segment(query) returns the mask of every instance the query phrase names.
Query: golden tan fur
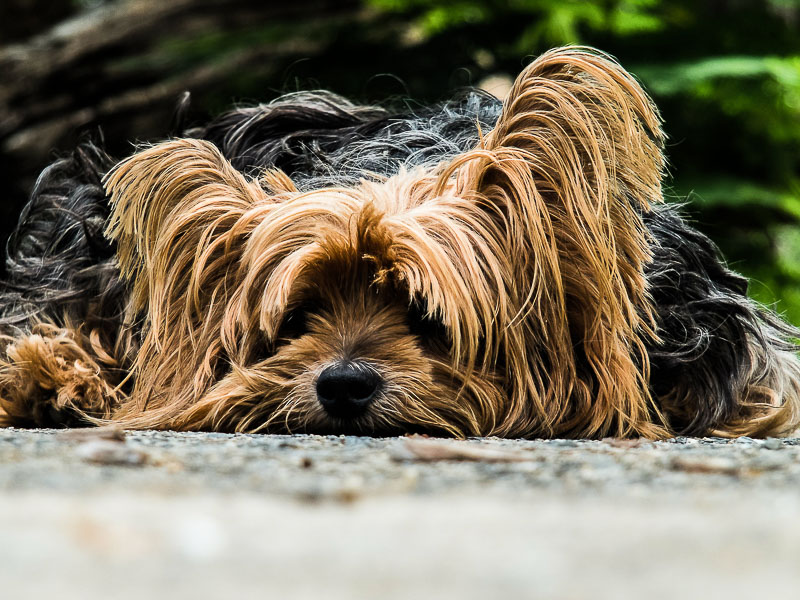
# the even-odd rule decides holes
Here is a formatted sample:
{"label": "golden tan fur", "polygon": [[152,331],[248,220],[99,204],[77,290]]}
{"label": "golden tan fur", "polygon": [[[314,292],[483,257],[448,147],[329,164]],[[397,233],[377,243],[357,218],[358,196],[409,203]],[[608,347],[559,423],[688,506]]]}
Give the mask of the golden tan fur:
{"label": "golden tan fur", "polygon": [[112,407],[123,401],[123,397],[114,386],[114,359],[104,353],[103,349],[97,348],[100,354],[84,347],[82,341],[91,347],[91,339],[81,340],[79,334],[73,329],[58,328],[44,323],[34,327],[31,335],[15,340],[7,346],[4,367],[0,373],[0,386],[3,390],[2,407],[4,414],[0,414],[0,423],[13,424],[34,424],[53,420],[58,415],[76,408],[81,412],[97,418],[112,418]]}
{"label": "golden tan fur", "polygon": [[[105,182],[114,208],[107,233],[117,243],[120,271],[131,283],[126,323],[113,352],[91,347],[88,337],[47,327],[9,346],[0,377],[0,404],[8,414],[31,418],[44,393],[58,410],[67,404],[90,419],[111,419],[127,427],[233,431],[400,432],[419,430],[458,436],[483,435],[537,437],[669,436],[672,429],[648,392],[648,359],[642,340],[655,339],[655,320],[643,272],[651,252],[641,212],[662,199],[663,137],[655,108],[636,82],[608,57],[581,49],[564,49],[544,54],[521,73],[507,99],[497,126],[475,149],[434,170],[414,170],[349,188],[299,192],[284,172],[271,171],[252,181],[237,171],[207,142],[180,138],[148,148],[116,166]],[[357,359],[379,373],[385,384],[369,413],[348,424],[326,415],[316,398],[314,383],[325,366],[342,359]],[[761,419],[732,424],[722,434],[773,434],[797,423],[797,385]],[[104,363],[126,364],[134,377],[129,395],[103,380]],[[307,332],[295,338],[280,332],[294,310],[311,305]],[[423,305],[430,333],[415,335],[407,323],[410,305]],[[42,393],[21,390],[31,369]]]}

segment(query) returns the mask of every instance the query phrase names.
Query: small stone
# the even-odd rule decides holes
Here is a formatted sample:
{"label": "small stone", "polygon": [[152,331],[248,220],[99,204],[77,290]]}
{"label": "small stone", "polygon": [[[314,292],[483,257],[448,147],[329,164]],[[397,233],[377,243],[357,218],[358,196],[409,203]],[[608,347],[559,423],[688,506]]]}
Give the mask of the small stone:
{"label": "small stone", "polygon": [[776,438],[767,438],[764,443],[763,446],[768,449],[773,450],[778,450],[783,448],[783,440]]}
{"label": "small stone", "polygon": [[350,503],[354,502],[363,496],[366,490],[365,485],[365,481],[360,476],[350,476],[343,481],[341,485],[335,491],[333,495],[336,500],[345,503]]}
{"label": "small stone", "polygon": [[76,453],[82,460],[96,464],[117,465],[140,466],[147,462],[148,455],[144,452],[121,443],[100,439],[85,442],[77,448]]}

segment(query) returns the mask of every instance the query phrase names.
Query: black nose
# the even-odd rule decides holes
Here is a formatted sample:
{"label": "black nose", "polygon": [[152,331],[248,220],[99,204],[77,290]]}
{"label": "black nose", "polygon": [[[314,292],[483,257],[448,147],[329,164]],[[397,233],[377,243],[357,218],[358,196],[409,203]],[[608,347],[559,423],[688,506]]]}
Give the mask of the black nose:
{"label": "black nose", "polygon": [[340,418],[354,418],[364,413],[377,392],[381,382],[380,376],[370,369],[351,362],[345,362],[327,368],[319,375],[316,385],[318,400],[329,415]]}

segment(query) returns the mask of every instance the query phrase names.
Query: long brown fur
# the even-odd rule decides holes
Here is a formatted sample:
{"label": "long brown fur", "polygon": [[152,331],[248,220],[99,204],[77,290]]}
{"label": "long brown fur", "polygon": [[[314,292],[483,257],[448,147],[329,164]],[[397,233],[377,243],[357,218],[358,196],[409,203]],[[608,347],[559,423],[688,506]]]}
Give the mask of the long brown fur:
{"label": "long brown fur", "polygon": [[[252,180],[240,173],[208,142],[180,138],[148,148],[117,165],[104,181],[113,207],[107,235],[116,242],[120,270],[131,286],[126,316],[109,361],[130,371],[132,388],[103,379],[102,349],[90,349],[87,337],[51,327],[12,343],[0,371],[0,404],[8,414],[36,420],[31,403],[48,394],[55,409],[68,405],[91,422],[110,420],[132,428],[235,431],[402,432],[417,430],[463,436],[549,437],[670,436],[673,430],[648,390],[649,364],[644,342],[657,340],[655,314],[643,273],[652,253],[641,214],[662,199],[663,135],[655,107],[630,75],[604,55],[574,47],[545,53],[522,72],[505,102],[497,126],[481,140],[480,146],[437,168],[405,171],[388,179],[363,181],[356,187],[300,192],[283,171],[269,171]],[[327,415],[317,400],[314,383],[328,364],[354,359],[379,375],[384,384],[367,414],[353,423]],[[770,434],[797,426],[799,392],[795,383],[782,399],[752,400],[765,414],[732,424],[722,434]],[[283,333],[293,313],[310,307],[306,332],[294,337]],[[416,336],[408,324],[409,307],[420,306],[427,334]],[[25,392],[26,370],[43,391]]]}

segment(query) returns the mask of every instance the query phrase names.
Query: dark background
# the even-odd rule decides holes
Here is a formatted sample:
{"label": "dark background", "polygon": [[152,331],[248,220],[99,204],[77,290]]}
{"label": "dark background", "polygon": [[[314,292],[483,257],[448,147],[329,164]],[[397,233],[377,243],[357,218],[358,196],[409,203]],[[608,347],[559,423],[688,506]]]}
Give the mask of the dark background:
{"label": "dark background", "polygon": [[118,0],[108,1],[2,0],[0,7],[0,177],[6,185],[0,211],[0,238],[5,239],[39,171],[82,136],[103,137],[110,152],[119,158],[131,152],[131,142],[162,138],[176,128],[176,109],[183,99],[185,121],[201,121],[235,103],[253,103],[298,89],[326,88],[366,102],[434,101],[448,97],[456,87],[508,81],[535,55],[553,46],[569,43],[588,43],[613,54],[640,79],[659,105],[666,123],[671,176],[667,186],[672,200],[684,202],[696,223],[715,238],[735,268],[754,278],[750,293],[765,303],[775,303],[796,324],[800,320],[800,0],[512,0],[498,1],[384,0],[299,0],[272,2],[233,0]]}

